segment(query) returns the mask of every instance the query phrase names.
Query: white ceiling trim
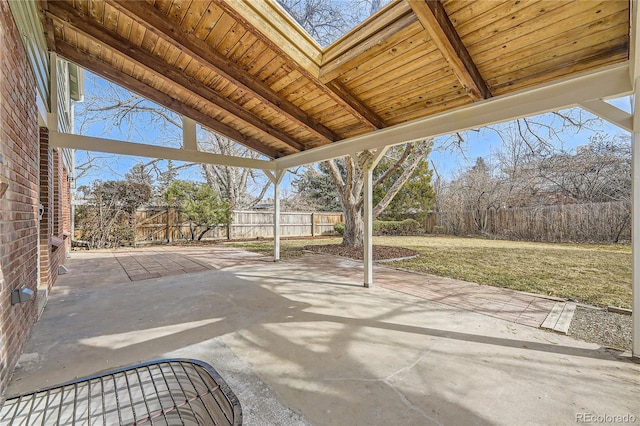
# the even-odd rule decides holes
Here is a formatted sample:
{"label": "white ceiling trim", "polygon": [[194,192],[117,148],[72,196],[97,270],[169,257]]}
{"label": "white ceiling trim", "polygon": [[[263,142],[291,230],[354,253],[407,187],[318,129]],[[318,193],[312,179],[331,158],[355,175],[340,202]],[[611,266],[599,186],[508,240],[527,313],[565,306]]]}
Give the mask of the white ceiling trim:
{"label": "white ceiling trim", "polygon": [[633,116],[625,111],[620,109],[601,100],[591,100],[580,104],[580,107],[586,110],[613,124],[618,126],[627,131],[632,132],[633,130]]}
{"label": "white ceiling trim", "polygon": [[76,149],[114,154],[136,156],[207,164],[267,170],[276,170],[276,165],[274,161],[270,161],[229,156],[188,149],[180,149],[130,142],[126,142],[109,139],[55,132],[49,132],[49,143],[53,147]]}

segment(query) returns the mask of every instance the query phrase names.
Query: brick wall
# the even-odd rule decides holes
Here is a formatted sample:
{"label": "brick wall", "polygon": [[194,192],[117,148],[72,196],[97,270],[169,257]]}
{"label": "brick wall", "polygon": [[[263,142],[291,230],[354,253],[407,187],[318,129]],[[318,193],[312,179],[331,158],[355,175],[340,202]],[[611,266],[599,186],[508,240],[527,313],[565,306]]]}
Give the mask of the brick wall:
{"label": "brick wall", "polygon": [[0,0],[0,116],[0,181],[8,184],[7,190],[0,198],[0,392],[2,392],[18,358],[29,331],[36,319],[36,307],[35,300],[13,306],[9,303],[11,290],[24,284],[35,292],[38,280],[37,271],[38,248],[37,241],[38,172],[39,168],[37,114],[35,84],[26,56],[6,0]]}
{"label": "brick wall", "polygon": [[51,250],[51,242],[50,238],[53,233],[53,216],[50,212],[54,205],[54,193],[52,185],[53,179],[53,152],[49,146],[48,139],[48,129],[43,127],[40,130],[40,144],[39,148],[40,156],[40,201],[45,213],[40,221],[40,278],[42,286],[46,285],[48,288],[48,283],[53,282],[51,275],[51,260],[50,256]]}
{"label": "brick wall", "polygon": [[41,288],[51,289],[57,279],[59,266],[66,261],[66,252],[70,250],[70,230],[71,226],[70,215],[70,193],[67,181],[67,171],[63,168],[62,154],[51,148],[48,139],[48,129],[40,128],[40,202],[44,208],[43,218],[40,222],[40,274]]}

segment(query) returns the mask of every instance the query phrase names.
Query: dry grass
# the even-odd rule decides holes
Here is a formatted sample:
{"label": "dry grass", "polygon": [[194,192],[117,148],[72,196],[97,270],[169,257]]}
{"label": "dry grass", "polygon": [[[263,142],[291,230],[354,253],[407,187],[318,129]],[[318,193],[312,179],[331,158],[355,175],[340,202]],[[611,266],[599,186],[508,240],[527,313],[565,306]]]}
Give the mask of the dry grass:
{"label": "dry grass", "polygon": [[[569,298],[580,302],[598,306],[612,305],[631,308],[631,246],[611,245],[580,245],[537,243],[450,237],[404,237],[374,237],[374,244],[405,247],[420,252],[419,258],[389,264],[397,267],[484,284],[541,294]],[[281,241],[281,258],[285,259],[299,255],[303,245],[340,243],[339,239],[323,240]],[[272,242],[243,243],[246,249],[272,255]]]}

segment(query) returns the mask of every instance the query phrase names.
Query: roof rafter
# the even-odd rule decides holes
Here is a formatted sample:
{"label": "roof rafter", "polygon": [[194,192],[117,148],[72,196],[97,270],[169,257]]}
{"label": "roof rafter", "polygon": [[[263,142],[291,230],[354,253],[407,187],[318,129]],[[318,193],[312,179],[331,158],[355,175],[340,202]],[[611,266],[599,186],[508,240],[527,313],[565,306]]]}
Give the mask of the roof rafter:
{"label": "roof rafter", "polygon": [[[270,48],[279,54],[282,58],[288,58],[288,64],[299,72],[311,81],[318,79],[318,75],[314,75],[307,69],[301,66],[291,59],[284,50],[275,43],[257,27],[250,22],[240,13],[234,8],[234,2],[229,2],[222,0],[214,0],[217,5],[237,21],[242,23],[247,28],[251,28],[253,35]],[[324,93],[337,102],[351,114],[374,131],[377,127],[358,111],[354,108],[337,94],[325,85],[319,83],[318,87]],[[238,2],[235,4],[236,8],[242,2]]]}
{"label": "roof rafter", "polygon": [[304,150],[304,146],[283,131],[267,124],[247,110],[220,95],[211,88],[175,69],[148,52],[119,35],[110,33],[101,28],[97,22],[93,22],[76,10],[65,3],[57,2],[49,2],[47,14],[89,37],[121,54],[141,68],[179,84],[195,96],[201,98],[206,102],[215,104],[220,109],[232,114],[252,128],[276,138],[291,147],[296,151]]}
{"label": "roof rafter", "polygon": [[412,9],[452,69],[457,78],[474,100],[486,99],[492,96],[491,92],[458,34],[440,0],[420,0],[408,2]]}
{"label": "roof rafter", "polygon": [[339,96],[348,103],[369,121],[379,129],[384,128],[388,126],[386,122],[359,99],[352,94],[349,90],[337,81],[333,80],[326,85]]}
{"label": "roof rafter", "polygon": [[198,122],[209,129],[249,148],[272,158],[277,158],[281,155],[277,150],[269,148],[248,137],[232,127],[213,119],[206,114],[194,108],[190,107],[175,99],[169,95],[143,83],[138,80],[107,64],[64,42],[58,41],[55,47],[57,54],[74,63],[82,63],[82,66],[98,75],[173,111],[177,113],[188,117]]}
{"label": "roof rafter", "polygon": [[242,89],[254,95],[264,103],[273,108],[281,111],[298,124],[328,143],[339,139],[335,132],[320,123],[294,104],[280,96],[268,86],[252,76],[241,67],[210,47],[207,43],[170,20],[154,7],[146,2],[123,2],[108,0],[108,4],[136,21],[145,23],[148,30],[161,37],[201,63],[211,67],[215,72]]}

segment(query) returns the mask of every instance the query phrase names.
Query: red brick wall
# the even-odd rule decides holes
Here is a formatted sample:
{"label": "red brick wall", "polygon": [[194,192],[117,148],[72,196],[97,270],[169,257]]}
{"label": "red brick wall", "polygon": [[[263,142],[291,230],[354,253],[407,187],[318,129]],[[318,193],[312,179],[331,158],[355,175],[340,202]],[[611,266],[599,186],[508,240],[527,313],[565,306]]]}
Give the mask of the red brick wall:
{"label": "red brick wall", "polygon": [[65,257],[63,263],[66,258],[66,253],[71,251],[71,210],[72,198],[71,191],[68,179],[69,175],[66,169],[63,166],[61,174],[61,181],[63,182],[61,194],[62,217],[62,227],[64,236],[65,248],[64,246]]}
{"label": "red brick wall", "polygon": [[40,145],[39,149],[40,155],[40,202],[44,209],[44,214],[40,222],[40,279],[43,286],[53,282],[51,275],[51,260],[50,256],[51,250],[51,243],[50,238],[53,233],[53,216],[50,212],[54,205],[54,193],[52,185],[53,179],[53,152],[49,146],[48,139],[48,129],[43,127],[40,130]]}
{"label": "red brick wall", "polygon": [[8,183],[8,189],[0,199],[0,392],[3,390],[18,358],[29,331],[36,319],[36,300],[12,306],[10,302],[11,290],[24,284],[35,292],[37,285],[37,260],[38,250],[37,239],[38,171],[39,165],[37,115],[35,84],[21,41],[6,0],[0,0],[0,88],[0,156],[0,179]]}
{"label": "red brick wall", "polygon": [[62,154],[51,148],[48,139],[48,130],[40,127],[40,202],[44,208],[43,218],[40,222],[40,278],[42,287],[52,288],[58,276],[58,267],[66,261],[66,253],[70,248],[70,238],[66,237],[65,233],[70,234],[70,193],[67,180],[67,173],[63,166]]}

